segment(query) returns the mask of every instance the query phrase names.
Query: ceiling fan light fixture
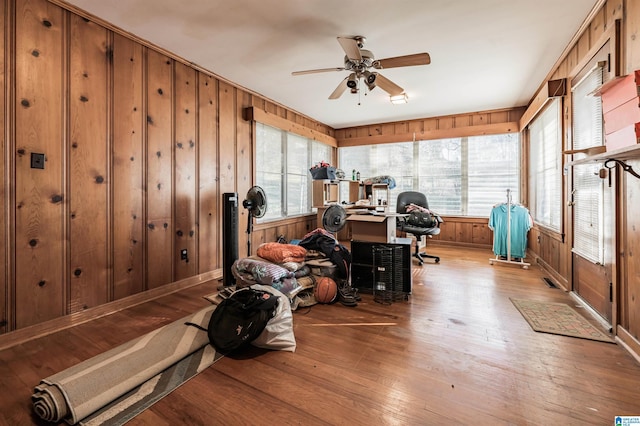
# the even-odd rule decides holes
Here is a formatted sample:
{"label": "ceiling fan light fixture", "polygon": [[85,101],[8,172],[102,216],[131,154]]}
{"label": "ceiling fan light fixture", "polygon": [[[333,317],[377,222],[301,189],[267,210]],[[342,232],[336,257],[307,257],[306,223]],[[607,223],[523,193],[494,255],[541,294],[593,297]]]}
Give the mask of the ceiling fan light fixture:
{"label": "ceiling fan light fixture", "polygon": [[407,94],[404,92],[398,95],[391,95],[390,98],[390,102],[395,105],[400,104],[404,104],[408,103],[408,98]]}
{"label": "ceiling fan light fixture", "polygon": [[373,72],[365,71],[363,74],[365,78],[365,82],[369,90],[373,90],[376,86],[377,73]]}
{"label": "ceiling fan light fixture", "polygon": [[349,76],[349,77],[346,84],[348,88],[352,89],[352,93],[354,89],[357,89],[358,81],[357,77],[355,73],[351,73]]}

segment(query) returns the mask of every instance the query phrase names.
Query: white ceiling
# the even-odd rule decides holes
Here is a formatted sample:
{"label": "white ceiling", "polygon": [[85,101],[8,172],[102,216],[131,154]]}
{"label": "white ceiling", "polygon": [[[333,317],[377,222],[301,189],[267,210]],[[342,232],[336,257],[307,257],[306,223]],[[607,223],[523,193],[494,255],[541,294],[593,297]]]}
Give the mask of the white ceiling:
{"label": "white ceiling", "polygon": [[[68,0],[72,4],[230,81],[337,129],[350,126],[521,106],[527,104],[595,4],[596,0],[234,0]],[[378,59],[428,51],[431,57],[431,65],[386,69],[379,72],[406,90],[410,103],[403,105],[392,105],[387,94],[378,87],[369,93],[361,89],[360,94],[345,92],[339,100],[329,100],[328,96],[349,72],[345,71],[293,76],[292,71],[343,66],[344,53],[335,37],[361,35],[366,37],[365,49],[371,50]]]}

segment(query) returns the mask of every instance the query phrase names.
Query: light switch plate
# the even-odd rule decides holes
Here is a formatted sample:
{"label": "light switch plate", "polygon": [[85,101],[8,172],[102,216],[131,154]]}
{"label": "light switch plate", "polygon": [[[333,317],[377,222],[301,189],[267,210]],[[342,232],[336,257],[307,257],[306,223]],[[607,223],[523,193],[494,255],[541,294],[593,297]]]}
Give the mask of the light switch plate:
{"label": "light switch plate", "polygon": [[44,169],[45,167],[45,154],[41,153],[31,153],[31,168],[38,169]]}

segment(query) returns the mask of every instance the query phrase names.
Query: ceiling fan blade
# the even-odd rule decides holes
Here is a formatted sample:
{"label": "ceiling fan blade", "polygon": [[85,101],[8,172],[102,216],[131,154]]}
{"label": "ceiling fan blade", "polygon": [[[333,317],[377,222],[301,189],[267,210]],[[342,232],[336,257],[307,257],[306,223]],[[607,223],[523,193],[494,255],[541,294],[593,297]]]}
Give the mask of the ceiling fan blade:
{"label": "ceiling fan blade", "polygon": [[339,71],[343,71],[346,69],[343,67],[336,67],[334,68],[313,69],[311,70],[296,71],[292,72],[292,76],[302,75],[309,74],[327,72]]}
{"label": "ceiling fan blade", "polygon": [[381,88],[392,96],[399,95],[403,93],[404,89],[385,77],[378,73],[375,81],[377,86]]}
{"label": "ceiling fan blade", "polygon": [[375,68],[384,69],[398,67],[414,66],[419,65],[426,65],[430,64],[430,57],[428,53],[419,53],[416,54],[394,57],[377,60],[376,63]]}
{"label": "ceiling fan blade", "polygon": [[348,58],[354,61],[362,61],[362,57],[358,43],[356,39],[345,37],[337,37],[337,39],[345,53]]}
{"label": "ceiling fan blade", "polygon": [[347,88],[347,82],[349,78],[348,75],[336,88],[331,94],[328,99],[338,99],[344,92]]}

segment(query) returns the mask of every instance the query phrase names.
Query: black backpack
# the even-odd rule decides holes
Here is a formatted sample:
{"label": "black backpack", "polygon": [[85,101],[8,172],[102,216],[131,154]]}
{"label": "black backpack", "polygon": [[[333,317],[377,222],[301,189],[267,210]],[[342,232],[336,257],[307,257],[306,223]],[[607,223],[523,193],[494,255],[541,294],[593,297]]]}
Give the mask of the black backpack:
{"label": "black backpack", "polygon": [[424,228],[428,228],[437,227],[438,223],[437,219],[428,212],[416,211],[412,211],[407,219],[407,223],[412,226]]}
{"label": "black backpack", "polygon": [[324,254],[330,261],[336,265],[337,269],[337,274],[339,278],[349,279],[349,269],[351,265],[351,254],[345,246],[339,243],[333,236],[322,229],[319,228],[307,234],[299,243],[300,246],[310,250],[315,250]]}
{"label": "black backpack", "polygon": [[265,328],[269,320],[274,317],[277,308],[278,296],[268,292],[254,289],[250,287],[245,287],[234,292],[227,298],[220,302],[212,314],[207,329],[209,341],[218,352],[225,354],[247,345],[259,336]]}

